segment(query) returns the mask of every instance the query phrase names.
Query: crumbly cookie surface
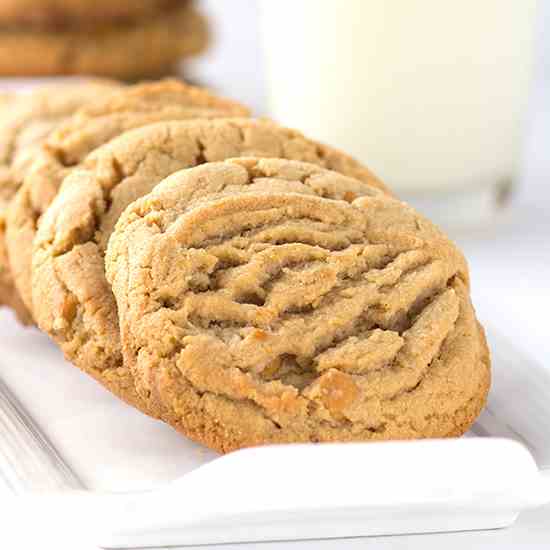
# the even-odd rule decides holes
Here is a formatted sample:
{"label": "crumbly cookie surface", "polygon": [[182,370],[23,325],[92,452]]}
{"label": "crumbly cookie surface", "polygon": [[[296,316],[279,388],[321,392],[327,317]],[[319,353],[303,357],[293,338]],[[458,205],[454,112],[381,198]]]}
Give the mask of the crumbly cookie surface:
{"label": "crumbly cookie surface", "polygon": [[[47,135],[64,119],[73,114],[80,106],[102,94],[112,93],[119,85],[112,81],[93,81],[42,87],[27,95],[19,95],[9,100],[9,108],[4,110],[0,122],[0,305],[7,305],[15,310],[21,320],[27,324],[30,320],[30,316],[14,287],[13,277],[9,265],[6,238],[6,220],[13,200],[28,170]],[[15,255],[20,252],[16,248]]]}
{"label": "crumbly cookie surface", "polygon": [[39,326],[59,344],[69,359],[124,399],[149,412],[148,408],[136,394],[131,374],[122,359],[116,304],[110,287],[105,277],[104,255],[108,240],[120,215],[130,203],[148,193],[163,179],[176,171],[208,162],[243,156],[279,157],[310,162],[356,178],[374,187],[384,189],[383,185],[364,167],[343,153],[309,140],[299,133],[279,126],[269,121],[237,118],[160,123],[129,131],[94,152],[65,180],[59,193],[43,217],[34,243],[33,262],[33,311]]}
{"label": "crumbly cookie surface", "polygon": [[488,353],[468,295],[466,265],[461,253],[437,228],[406,205],[334,173],[287,161],[246,159],[206,165],[175,174],[129,208],[121,218],[110,241],[106,264],[118,306],[126,364],[132,368],[138,390],[152,410],[185,434],[222,452],[252,445],[287,442],[352,441],[457,436],[465,432],[483,407],[490,380]]}
{"label": "crumbly cookie surface", "polygon": [[135,79],[171,73],[175,63],[182,58],[197,54],[205,48],[208,41],[208,29],[206,19],[192,7],[185,3],[172,9],[126,23],[106,23],[96,27],[80,29],[71,27],[54,30],[46,30],[4,27],[0,32],[0,74],[10,76],[36,76],[90,74],[114,78]]}
{"label": "crumbly cookie surface", "polygon": [[11,268],[18,291],[28,309],[32,312],[32,282],[31,271],[32,245],[39,220],[56,195],[64,178],[95,149],[128,130],[164,120],[178,120],[238,116],[248,116],[248,109],[238,103],[213,95],[204,89],[191,86],[179,81],[168,80],[126,87],[119,91],[86,104],[54,131],[35,155],[33,163],[26,173],[24,182],[12,203],[7,220],[6,240],[11,262]]}
{"label": "crumbly cookie surface", "polygon": [[21,181],[39,147],[48,134],[62,121],[71,115],[86,103],[98,98],[101,94],[110,93],[120,87],[117,82],[106,80],[86,80],[71,83],[43,86],[28,94],[18,94],[10,103],[9,110],[5,111],[0,121],[0,167],[9,167],[13,175],[12,179],[17,182]]}

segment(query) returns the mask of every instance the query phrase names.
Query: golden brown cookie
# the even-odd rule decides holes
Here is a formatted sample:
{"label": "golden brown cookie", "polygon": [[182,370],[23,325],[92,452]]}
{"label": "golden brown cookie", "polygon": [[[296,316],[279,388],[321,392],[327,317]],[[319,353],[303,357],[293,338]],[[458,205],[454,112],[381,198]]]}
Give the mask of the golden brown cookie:
{"label": "golden brown cookie", "polygon": [[179,81],[168,80],[132,86],[87,104],[51,134],[37,155],[11,205],[7,221],[6,241],[11,262],[11,268],[18,291],[28,309],[32,310],[31,258],[33,241],[39,219],[52,201],[65,177],[76,166],[93,150],[128,130],[161,121],[238,116],[248,116],[249,110],[236,102],[213,95],[205,89],[190,86]]}
{"label": "golden brown cookie", "polygon": [[107,20],[115,20],[121,22],[150,16],[178,5],[183,5],[187,0],[44,0],[1,0],[0,5],[0,23],[4,26],[14,26],[18,25],[33,26],[41,28],[61,28],[69,25],[74,26],[86,27]]}
{"label": "golden brown cookie", "polygon": [[14,187],[9,179],[5,180],[0,179],[0,306],[6,306],[13,310],[23,324],[30,324],[32,320],[18,293],[15,288],[13,279],[9,265],[8,253],[4,237],[5,231],[5,213],[9,205],[15,191]]}
{"label": "golden brown cookie", "polygon": [[116,305],[104,272],[104,255],[110,235],[120,215],[131,202],[148,193],[164,178],[181,169],[233,157],[257,155],[307,161],[350,175],[372,186],[383,188],[382,184],[364,167],[346,155],[308,139],[295,131],[283,128],[267,120],[233,119],[215,119],[183,122],[160,123],[129,131],[94,152],[65,180],[60,192],[44,215],[34,242],[33,263],[33,311],[39,326],[59,344],[68,359],[93,376],[117,395],[145,410],[146,406],[137,398],[132,378],[122,359]]}
{"label": "golden brown cookie", "polygon": [[208,40],[208,32],[205,19],[192,7],[184,4],[148,17],[134,21],[119,23],[106,22],[91,29],[66,28],[54,31],[19,28],[4,28],[0,33],[0,74],[12,76],[91,74],[118,78],[131,79],[168,73],[180,58],[193,55],[203,50]]}
{"label": "golden brown cookie", "polygon": [[[4,214],[13,196],[14,190],[14,186],[8,177],[9,171],[4,168],[4,170],[0,169],[0,305],[6,305],[16,311],[20,311],[24,313],[25,309],[21,303],[18,294],[14,292],[12,279],[9,267],[6,247],[3,239],[1,238],[5,230],[5,218]],[[9,105],[15,100],[15,96],[7,92],[0,92],[0,125],[7,114]],[[29,319],[23,317],[23,322],[29,322]]]}
{"label": "golden brown cookie", "polygon": [[8,262],[8,254],[5,241],[5,229],[7,213],[12,200],[20,185],[42,142],[53,128],[87,102],[103,94],[111,93],[120,86],[112,81],[95,80],[68,84],[46,86],[26,95],[21,94],[9,102],[9,109],[5,110],[0,118],[0,305],[7,305],[13,308],[23,322],[28,323],[31,319],[15,290]]}
{"label": "golden brown cookie", "polygon": [[[467,267],[461,253],[437,228],[405,204],[382,194],[360,193],[359,184],[337,174],[278,160],[240,160],[206,165],[175,174],[128,208],[117,224],[106,259],[107,272],[117,301],[126,363],[133,370],[140,395],[156,413],[186,435],[221,452],[259,444],[334,441],[360,441],[458,436],[467,430],[484,406],[490,379],[489,360],[482,331],[478,327],[467,289]],[[336,199],[358,197],[350,204]]]}

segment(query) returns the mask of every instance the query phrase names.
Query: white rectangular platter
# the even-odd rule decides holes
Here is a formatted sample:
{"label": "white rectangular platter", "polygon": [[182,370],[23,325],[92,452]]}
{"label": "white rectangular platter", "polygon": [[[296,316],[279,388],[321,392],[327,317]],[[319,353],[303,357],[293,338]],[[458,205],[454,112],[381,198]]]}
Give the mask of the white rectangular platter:
{"label": "white rectangular platter", "polygon": [[[9,503],[13,516],[35,514],[51,525],[60,520],[96,544],[116,548],[412,533],[495,528],[511,525],[522,510],[550,502],[550,449],[550,371],[518,354],[508,343],[490,334],[494,368],[493,386],[488,407],[467,437],[457,440],[334,445],[281,446],[245,450],[222,457],[183,438],[168,427],[125,406],[62,359],[60,352],[37,330],[20,328],[8,312],[0,312],[0,375],[14,402],[0,404],[0,483],[23,495]],[[33,421],[45,439],[32,431]]]}

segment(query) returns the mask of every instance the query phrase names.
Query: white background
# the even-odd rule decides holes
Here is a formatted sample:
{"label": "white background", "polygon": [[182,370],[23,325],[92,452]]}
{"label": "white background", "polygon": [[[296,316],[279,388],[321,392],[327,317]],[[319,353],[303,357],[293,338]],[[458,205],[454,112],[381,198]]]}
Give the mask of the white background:
{"label": "white background", "polygon": [[[524,168],[521,189],[510,212],[496,228],[475,234],[455,236],[464,248],[471,264],[474,298],[481,320],[489,323],[515,342],[516,346],[544,363],[550,364],[550,203],[550,57],[545,50],[550,48],[550,41],[544,38],[544,28],[550,26],[550,9],[540,15],[539,56],[527,128]],[[260,114],[265,114],[265,97],[263,85],[261,53],[256,19],[257,0],[233,0],[229,2],[212,0],[203,3],[205,11],[209,13],[216,29],[216,42],[208,55],[194,65],[190,73],[194,78],[252,106]],[[239,548],[259,548],[267,550],[313,549],[318,550],[379,548],[406,549],[434,549],[493,548],[501,550],[516,548],[550,548],[550,506],[524,515],[512,529],[488,532],[306,542],[240,546]],[[91,548],[86,543],[66,545],[46,538],[43,533],[33,533],[30,521],[30,528],[19,532],[13,540],[3,540],[0,547],[5,548],[76,550]],[[230,545],[221,547],[225,550],[235,547]]]}

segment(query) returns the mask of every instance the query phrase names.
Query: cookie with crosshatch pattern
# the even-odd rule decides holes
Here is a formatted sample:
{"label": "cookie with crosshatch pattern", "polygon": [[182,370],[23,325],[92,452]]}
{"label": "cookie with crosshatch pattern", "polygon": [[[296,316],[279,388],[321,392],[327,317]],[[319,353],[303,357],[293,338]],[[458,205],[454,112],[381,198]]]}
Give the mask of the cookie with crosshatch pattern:
{"label": "cookie with crosshatch pattern", "polygon": [[117,301],[125,364],[132,371],[137,390],[152,411],[186,435],[221,452],[258,444],[333,441],[362,441],[459,436],[468,429],[484,406],[490,382],[489,358],[482,327],[478,324],[469,296],[467,267],[461,252],[435,226],[406,205],[353,179],[307,164],[271,159],[236,159],[221,163],[211,163],[176,173],[125,210],[111,238],[106,259],[107,274]]}
{"label": "cookie with crosshatch pattern", "polygon": [[34,242],[32,265],[33,312],[38,325],[61,347],[67,358],[117,395],[150,414],[157,414],[136,392],[132,374],[123,360],[116,303],[105,275],[104,255],[111,234],[119,217],[128,205],[149,192],[166,177],[182,169],[233,157],[257,155],[307,161],[354,177],[370,187],[386,190],[385,186],[364,166],[343,153],[309,139],[296,131],[282,127],[271,121],[240,118],[162,122],[129,131],[92,152],[65,180],[53,202],[42,217]]}
{"label": "cookie with crosshatch pattern", "polygon": [[67,120],[55,129],[33,156],[34,160],[26,172],[23,184],[11,202],[6,222],[6,244],[9,254],[12,275],[19,294],[28,310],[32,312],[32,248],[39,221],[55,197],[64,179],[94,150],[127,131],[161,121],[246,116],[250,113],[248,109],[236,102],[217,96],[203,88],[195,87],[177,80],[163,80],[121,88],[115,93],[100,95],[79,109]]}

